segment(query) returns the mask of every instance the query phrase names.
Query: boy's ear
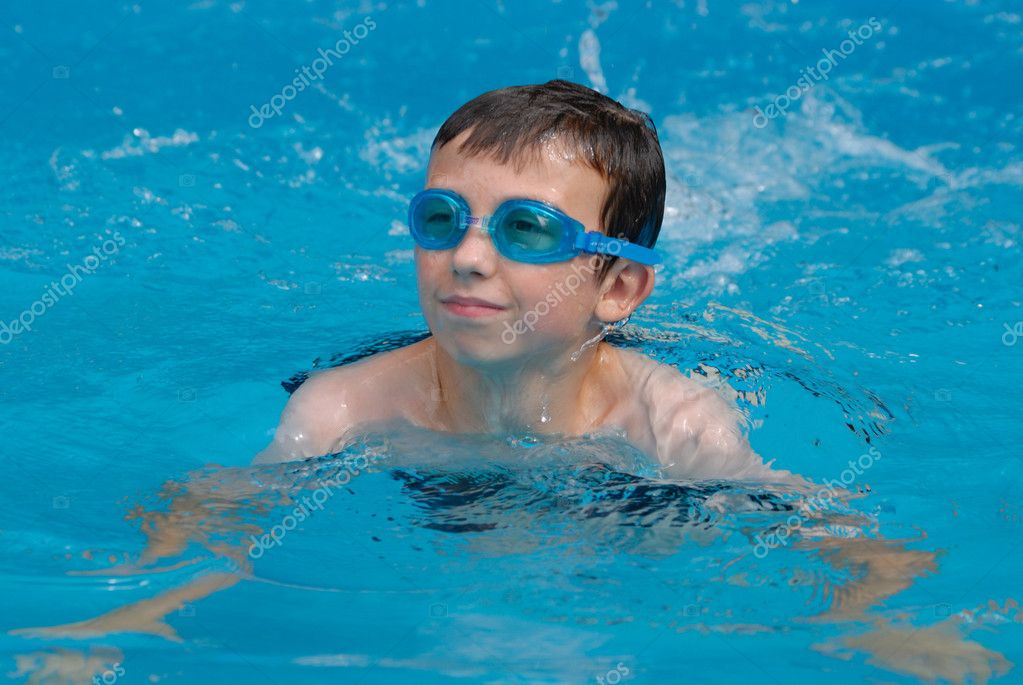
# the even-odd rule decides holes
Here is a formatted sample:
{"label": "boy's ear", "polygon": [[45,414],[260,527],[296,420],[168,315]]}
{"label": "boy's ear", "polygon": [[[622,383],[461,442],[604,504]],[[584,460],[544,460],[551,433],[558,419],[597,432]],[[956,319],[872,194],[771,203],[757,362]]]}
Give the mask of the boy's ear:
{"label": "boy's ear", "polygon": [[624,319],[642,304],[652,291],[655,284],[655,273],[653,267],[641,264],[625,259],[619,259],[608,272],[601,285],[601,292],[594,314],[603,322],[610,323]]}

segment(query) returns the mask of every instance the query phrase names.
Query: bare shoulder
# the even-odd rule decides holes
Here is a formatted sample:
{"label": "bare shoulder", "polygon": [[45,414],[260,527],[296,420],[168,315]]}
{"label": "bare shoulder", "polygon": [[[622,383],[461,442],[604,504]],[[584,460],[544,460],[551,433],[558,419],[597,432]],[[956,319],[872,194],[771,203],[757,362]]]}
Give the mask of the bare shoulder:
{"label": "bare shoulder", "polygon": [[360,425],[402,416],[411,404],[409,395],[414,394],[417,351],[418,344],[378,354],[351,364],[313,373],[292,395],[282,413],[273,442],[256,456],[255,463],[287,461],[318,456],[340,450],[355,429]]}
{"label": "bare shoulder", "polygon": [[708,384],[687,376],[673,366],[630,350],[623,350],[623,367],[629,366],[638,382],[639,403],[647,418],[646,427],[650,442],[649,450],[673,475],[689,478],[747,478],[778,480],[788,472],[771,470],[752,449],[743,431],[745,417],[736,405]]}
{"label": "bare shoulder", "polygon": [[672,365],[666,364],[644,354],[626,349],[617,349],[621,365],[635,391],[644,411],[663,413],[668,410],[698,401],[713,401],[712,397],[720,400],[713,389],[685,375]]}

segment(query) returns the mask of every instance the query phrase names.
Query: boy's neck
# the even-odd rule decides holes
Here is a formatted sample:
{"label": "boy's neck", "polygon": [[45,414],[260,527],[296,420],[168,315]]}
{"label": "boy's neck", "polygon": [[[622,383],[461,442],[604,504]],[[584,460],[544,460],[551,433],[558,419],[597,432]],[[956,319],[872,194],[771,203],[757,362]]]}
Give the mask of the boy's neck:
{"label": "boy's neck", "polygon": [[436,429],[461,433],[519,433],[579,435],[596,428],[615,406],[621,369],[614,348],[603,342],[583,350],[575,361],[571,360],[574,349],[554,357],[536,356],[524,363],[520,361],[506,366],[471,367],[458,363],[431,337],[430,355],[433,368],[432,396]]}

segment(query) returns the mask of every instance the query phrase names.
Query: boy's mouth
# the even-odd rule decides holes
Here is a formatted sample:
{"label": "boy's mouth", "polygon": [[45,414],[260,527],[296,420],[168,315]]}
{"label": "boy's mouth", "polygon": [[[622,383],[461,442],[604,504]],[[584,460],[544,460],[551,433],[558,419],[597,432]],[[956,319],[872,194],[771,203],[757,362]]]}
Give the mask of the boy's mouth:
{"label": "boy's mouth", "polygon": [[441,301],[445,309],[451,313],[459,316],[474,317],[493,316],[506,308],[488,301],[477,298],[460,296],[450,296],[442,299]]}

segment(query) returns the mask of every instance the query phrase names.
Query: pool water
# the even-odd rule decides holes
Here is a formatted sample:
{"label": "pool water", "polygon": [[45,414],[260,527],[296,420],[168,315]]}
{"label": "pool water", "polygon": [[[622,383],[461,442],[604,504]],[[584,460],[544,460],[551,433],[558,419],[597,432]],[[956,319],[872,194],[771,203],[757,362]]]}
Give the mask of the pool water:
{"label": "pool water", "polygon": [[[504,2],[269,3],[202,0],[194,3],[8,3],[0,11],[0,123],[0,388],[5,477],[0,482],[0,636],[6,677],[22,683],[615,683],[1017,682],[1023,639],[1019,429],[1023,362],[1020,225],[1023,214],[1023,17],[1018,3],[985,1],[923,3]],[[757,453],[820,484],[841,481],[848,494],[823,502],[767,484],[671,480],[616,435],[561,440],[511,436],[374,435],[338,454],[300,463],[251,467],[252,456],[268,443],[288,394],[310,371],[413,342],[425,334],[403,212],[423,180],[430,142],[446,115],[488,89],[555,78],[581,81],[651,115],[659,130],[669,177],[657,288],[613,343],[639,350],[721,389],[744,409]],[[322,71],[301,90],[288,87],[304,67]]]}

